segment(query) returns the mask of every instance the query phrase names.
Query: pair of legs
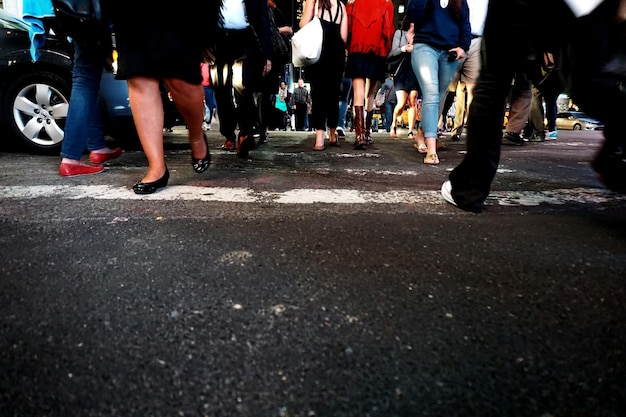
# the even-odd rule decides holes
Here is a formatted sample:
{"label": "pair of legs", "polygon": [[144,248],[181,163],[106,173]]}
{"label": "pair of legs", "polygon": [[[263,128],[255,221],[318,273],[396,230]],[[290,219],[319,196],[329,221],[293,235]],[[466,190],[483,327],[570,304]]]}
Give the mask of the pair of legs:
{"label": "pair of legs", "polygon": [[477,37],[471,40],[470,48],[466,57],[459,61],[458,71],[458,82],[456,88],[456,95],[457,99],[456,106],[456,110],[453,128],[451,132],[451,138],[458,140],[463,131],[470,106],[473,100],[473,92],[480,69],[480,54],[482,37]]}
{"label": "pair of legs", "polygon": [[[544,45],[553,51],[555,46],[549,44],[557,39],[558,34],[568,34],[573,33],[570,28],[562,26],[571,14],[564,3],[538,0],[510,0],[506,2],[490,2],[486,21],[481,54],[482,60],[480,74],[474,89],[474,98],[469,111],[467,131],[467,152],[463,160],[449,175],[451,196],[458,207],[468,211],[477,212],[482,211],[499,164],[502,136],[502,124],[505,102],[511,87],[511,81],[516,72],[523,69],[532,48],[539,49]],[[595,49],[591,47],[586,53],[583,60],[594,61],[588,54]],[[559,16],[558,20],[552,17]]]}
{"label": "pair of legs", "polygon": [[411,56],[411,63],[422,92],[422,107],[421,128],[427,149],[424,162],[428,164],[438,164],[439,162],[436,151],[437,147],[437,130],[441,105],[441,100],[444,96],[457,68],[457,62],[448,62],[448,50],[441,50],[426,44],[415,44]]}
{"label": "pair of legs", "polygon": [[[105,142],[102,122],[98,104],[99,100],[100,83],[104,67],[103,53],[96,48],[86,48],[76,42],[74,53],[74,60],[72,76],[72,89],[61,152],[62,164],[88,166],[81,162],[81,157],[85,149],[98,154],[104,154],[117,157],[121,153],[121,149],[110,149]],[[102,160],[113,159],[105,157],[93,158],[91,160]]]}
{"label": "pair of legs", "polygon": [[375,95],[379,87],[380,83],[379,81],[368,79],[370,78],[353,78],[352,82],[353,98],[353,105],[356,106],[364,107],[366,111],[373,111],[375,104]]}
{"label": "pair of legs", "polygon": [[[147,183],[157,181],[165,175],[166,169],[163,142],[163,133],[164,113],[158,79],[140,76],[127,79],[130,103],[133,113],[133,117],[142,147],[148,161],[148,171],[140,182]],[[200,159],[205,157],[208,153],[202,129],[202,124],[204,117],[204,91],[201,84],[194,84],[178,79],[167,78],[163,80],[170,91],[175,104],[187,124],[190,145],[193,158]]]}
{"label": "pair of legs", "polygon": [[391,137],[397,137],[396,128],[398,117],[402,114],[404,107],[408,105],[408,115],[409,137],[413,137],[413,131],[416,122],[417,108],[417,103],[418,91],[416,90],[407,91],[403,90],[394,90],[397,98],[397,103],[394,109],[393,114],[391,128]]}

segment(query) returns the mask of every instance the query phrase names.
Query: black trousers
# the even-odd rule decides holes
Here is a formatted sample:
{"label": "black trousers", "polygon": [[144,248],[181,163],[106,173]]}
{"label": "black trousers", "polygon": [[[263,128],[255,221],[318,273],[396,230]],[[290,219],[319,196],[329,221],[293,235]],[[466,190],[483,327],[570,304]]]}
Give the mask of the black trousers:
{"label": "black trousers", "polygon": [[[606,126],[605,135],[608,139],[612,134],[614,123],[620,119],[613,115],[619,109],[624,112],[624,92],[619,93],[615,86],[605,86],[606,95],[598,94],[600,68],[607,60],[607,49],[593,45],[596,37],[592,33],[601,32],[600,28],[609,26],[611,19],[603,9],[586,18],[575,19],[568,7],[560,0],[491,0],[489,6],[484,32],[481,54],[481,71],[474,90],[474,98],[469,111],[467,134],[467,153],[463,160],[449,175],[452,186],[452,196],[459,207],[467,211],[482,212],[499,164],[501,145],[503,115],[506,97],[509,92],[512,78],[518,69],[523,69],[531,52],[540,53],[544,50],[562,49],[565,45],[572,51],[571,58],[575,61],[566,76],[566,83],[573,99],[584,106],[585,110],[604,121]],[[614,109],[609,109],[607,95],[614,98],[618,104]],[[615,7],[616,0],[606,0],[601,7]]]}
{"label": "black trousers", "polygon": [[[215,50],[215,75],[212,80],[220,122],[220,133],[229,140],[236,140],[235,129],[239,127],[241,135],[248,135],[258,129],[259,123],[259,112],[255,101],[254,93],[262,90],[262,71],[265,63],[257,40],[252,30],[222,30],[218,31]],[[234,70],[236,66],[241,68],[241,79],[235,77],[239,72]]]}
{"label": "black trousers", "polygon": [[295,106],[295,126],[297,131],[301,131],[304,130],[305,126],[305,121],[306,115],[308,111],[308,107],[306,103],[296,103]]}

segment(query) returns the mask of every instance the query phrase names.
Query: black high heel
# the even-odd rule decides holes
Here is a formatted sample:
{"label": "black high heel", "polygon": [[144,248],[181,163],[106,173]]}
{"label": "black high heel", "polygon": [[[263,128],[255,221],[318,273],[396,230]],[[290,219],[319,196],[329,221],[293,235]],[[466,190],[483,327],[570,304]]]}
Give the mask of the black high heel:
{"label": "black high heel", "polygon": [[204,158],[198,159],[192,157],[192,164],[193,168],[196,173],[202,173],[208,169],[210,163],[210,159],[209,146],[207,138],[203,132],[203,138],[205,142],[206,146],[206,154]]}
{"label": "black high heel", "polygon": [[155,181],[151,182],[136,182],[132,187],[135,194],[151,194],[155,192],[160,188],[163,188],[167,186],[169,178],[169,171],[166,166],[166,170],[163,176],[159,179]]}

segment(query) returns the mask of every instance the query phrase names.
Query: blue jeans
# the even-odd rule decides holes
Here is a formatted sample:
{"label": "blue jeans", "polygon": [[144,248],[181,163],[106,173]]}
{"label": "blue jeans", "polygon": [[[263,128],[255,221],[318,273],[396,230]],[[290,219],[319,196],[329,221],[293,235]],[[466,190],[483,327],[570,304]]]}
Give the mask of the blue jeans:
{"label": "blue jeans", "polygon": [[84,48],[76,43],[75,47],[72,80],[72,88],[61,151],[60,155],[65,158],[76,160],[80,160],[85,148],[91,151],[107,147],[104,137],[101,115],[99,109],[99,96],[100,84],[104,67],[102,55],[97,49]]}
{"label": "blue jeans", "polygon": [[411,54],[411,63],[422,91],[422,113],[421,124],[426,138],[436,138],[441,105],[441,98],[445,96],[449,84],[455,74],[458,65],[458,61],[448,62],[447,55],[447,50],[440,50],[426,44],[415,44]]}
{"label": "blue jeans", "polygon": [[204,121],[209,124],[212,122],[213,112],[216,108],[214,92],[213,88],[209,86],[203,86],[204,89],[205,107],[206,105]]}
{"label": "blue jeans", "polygon": [[386,131],[386,132],[390,132],[390,128],[392,124],[393,120],[393,112],[397,103],[387,99],[384,104],[384,108],[385,110],[383,114],[383,124]]}
{"label": "blue jeans", "polygon": [[344,129],[345,129],[346,111],[347,113],[348,102],[346,101],[339,101],[339,116],[338,120],[337,127]]}

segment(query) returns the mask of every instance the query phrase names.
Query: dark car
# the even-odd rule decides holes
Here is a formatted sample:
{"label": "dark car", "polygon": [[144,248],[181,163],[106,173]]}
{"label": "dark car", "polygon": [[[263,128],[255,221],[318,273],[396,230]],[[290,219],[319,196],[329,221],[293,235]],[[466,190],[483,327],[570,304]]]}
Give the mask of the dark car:
{"label": "dark car", "polygon": [[[40,49],[41,57],[34,63],[31,58],[28,23],[0,9],[0,140],[7,141],[33,152],[42,153],[58,153],[63,139],[71,87],[72,56],[65,42],[61,42],[53,36],[49,36],[44,47]],[[102,78],[100,98],[100,106],[105,134],[116,139],[121,143],[137,143],[137,134],[131,113],[126,82],[117,80],[111,71],[105,71]],[[165,114],[169,125],[184,124],[176,111],[164,88],[162,96],[165,107],[172,114]]]}

